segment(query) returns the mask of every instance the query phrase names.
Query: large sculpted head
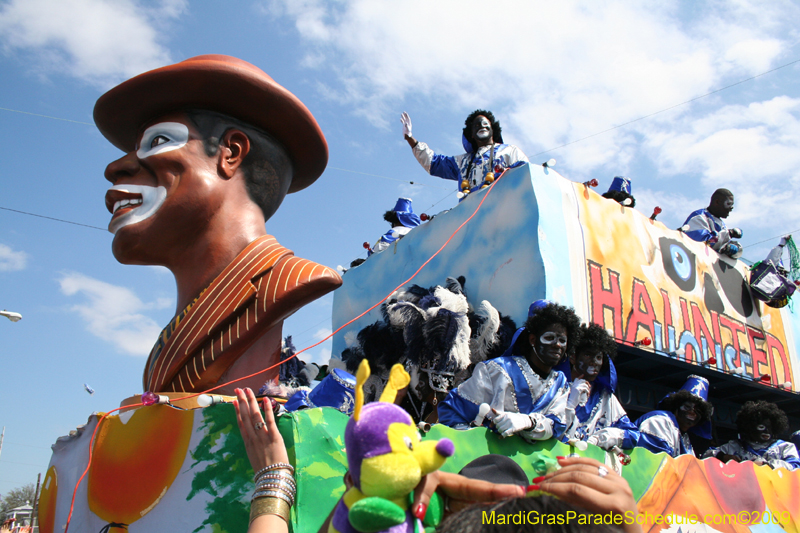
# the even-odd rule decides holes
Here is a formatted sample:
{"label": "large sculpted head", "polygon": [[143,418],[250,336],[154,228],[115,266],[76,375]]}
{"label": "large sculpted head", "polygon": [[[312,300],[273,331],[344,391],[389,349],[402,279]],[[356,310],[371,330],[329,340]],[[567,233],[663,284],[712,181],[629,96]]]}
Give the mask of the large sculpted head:
{"label": "large sculpted head", "polygon": [[113,215],[108,229],[115,234],[113,251],[122,263],[174,265],[194,243],[222,241],[262,224],[275,213],[286,194],[305,188],[318,178],[327,163],[327,144],[312,115],[298,99],[256,67],[233,57],[214,55],[197,57],[134,77],[99,98],[94,113],[99,130],[126,155],[108,165],[105,175],[112,185],[106,196],[106,206]]}

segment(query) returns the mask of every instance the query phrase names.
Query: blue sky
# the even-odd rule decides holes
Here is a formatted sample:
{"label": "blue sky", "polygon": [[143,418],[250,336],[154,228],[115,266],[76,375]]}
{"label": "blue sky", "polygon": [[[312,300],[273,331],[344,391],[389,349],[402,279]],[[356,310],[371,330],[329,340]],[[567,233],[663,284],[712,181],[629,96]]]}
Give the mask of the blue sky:
{"label": "blue sky", "polygon": [[[443,154],[461,154],[460,132],[465,116],[478,107],[491,109],[502,123],[505,141],[518,145],[535,163],[555,157],[559,173],[577,182],[597,178],[603,192],[616,174],[631,177],[638,209],[648,214],[658,204],[664,211],[658,219],[676,228],[690,211],[706,205],[712,190],[725,185],[736,193],[736,208],[728,222],[744,229],[745,256],[759,259],[776,240],[754,244],[800,227],[800,212],[794,204],[800,179],[800,62],[599,136],[593,135],[800,59],[799,6],[789,1],[607,2],[460,1],[342,2],[295,0],[232,3],[174,0],[0,0],[0,154],[0,207],[106,228],[110,216],[104,206],[104,166],[121,155],[92,126],[93,103],[108,87],[146,70],[205,53],[230,54],[256,64],[310,107],[331,147],[328,171],[310,188],[288,197],[266,229],[299,255],[333,267],[364,255],[362,241],[375,241],[387,228],[380,215],[400,196],[412,197],[416,211],[434,213],[456,205],[454,184],[427,175],[414,159],[400,132],[399,114],[406,110],[413,120],[415,136]],[[7,427],[0,462],[0,494],[35,479],[47,467],[50,443],[85,421],[91,412],[114,409],[123,398],[141,392],[141,373],[149,347],[176,307],[173,276],[162,268],[119,265],[111,256],[109,232],[0,210],[0,307],[23,314],[22,322],[1,321],[0,425]],[[283,327],[303,348],[329,332],[331,295],[298,312]],[[305,357],[323,362],[330,356],[328,342]],[[83,390],[84,381],[97,391],[92,397]]]}

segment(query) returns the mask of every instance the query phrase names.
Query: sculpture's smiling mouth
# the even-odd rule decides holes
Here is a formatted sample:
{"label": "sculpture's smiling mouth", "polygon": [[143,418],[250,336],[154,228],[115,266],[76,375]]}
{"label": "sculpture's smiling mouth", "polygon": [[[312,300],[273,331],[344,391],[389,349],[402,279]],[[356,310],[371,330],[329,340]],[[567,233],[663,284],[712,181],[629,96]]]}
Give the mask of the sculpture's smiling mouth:
{"label": "sculpture's smiling mouth", "polygon": [[105,200],[107,209],[114,215],[121,209],[128,207],[135,208],[143,203],[142,195],[137,193],[133,193],[123,189],[115,189],[111,188],[106,194]]}
{"label": "sculpture's smiling mouth", "polygon": [[138,223],[152,216],[161,206],[166,198],[166,189],[162,186],[156,187],[127,184],[113,185],[107,192],[105,198],[106,207],[112,215],[108,230],[114,234],[122,227]]}

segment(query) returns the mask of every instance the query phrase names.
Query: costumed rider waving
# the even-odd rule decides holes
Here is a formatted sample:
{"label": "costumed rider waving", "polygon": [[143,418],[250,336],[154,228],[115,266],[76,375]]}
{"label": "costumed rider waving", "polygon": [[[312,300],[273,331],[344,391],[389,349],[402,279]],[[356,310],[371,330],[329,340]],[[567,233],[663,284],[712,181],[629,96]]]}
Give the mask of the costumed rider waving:
{"label": "costumed rider waving", "polygon": [[458,196],[462,199],[469,193],[488,186],[507,168],[513,168],[529,162],[524,153],[516,146],[503,144],[500,124],[491,112],[479,109],[474,111],[467,117],[462,133],[462,145],[467,153],[456,156],[446,156],[434,153],[426,143],[417,141],[412,135],[412,125],[409,115],[405,112],[401,115],[404,137],[411,147],[418,162],[432,175],[458,182]]}
{"label": "costumed rider waving", "polygon": [[728,228],[722,219],[727,218],[734,207],[734,194],[727,189],[720,188],[713,193],[708,207],[694,211],[687,218],[680,230],[693,240],[706,243],[716,251],[735,259],[739,258],[742,254],[742,247],[740,243],[734,240],[742,237],[743,233],[739,228]]}
{"label": "costumed rider waving", "polygon": [[613,361],[616,351],[616,344],[606,330],[597,323],[587,326],[581,325],[581,337],[574,354],[569,357],[570,364],[565,373],[572,378],[570,392],[567,404],[567,429],[562,440],[567,441],[573,439],[588,442],[607,449],[617,446],[632,448],[636,440],[638,431],[628,417],[624,409],[614,394],[617,384],[617,376]]}
{"label": "costumed rider waving", "polygon": [[375,253],[381,252],[386,249],[394,242],[401,238],[413,229],[421,224],[421,220],[419,216],[413,212],[412,200],[407,198],[399,198],[393,210],[389,210],[384,213],[384,219],[391,224],[392,228],[383,235],[368,252],[368,257]]}
{"label": "costumed rider waving", "polygon": [[784,468],[792,471],[800,466],[800,460],[797,449],[793,443],[780,440],[776,436],[788,431],[789,426],[786,414],[775,404],[764,401],[747,401],[737,414],[736,423],[740,438],[728,442],[717,448],[711,448],[704,454],[704,458],[715,457],[724,462],[733,460],[738,462],[751,461],[760,465],[766,464],[773,468]]}
{"label": "costumed rider waving", "polygon": [[470,378],[449,393],[438,409],[439,422],[460,429],[483,424],[493,427],[504,437],[518,434],[527,440],[546,440],[552,437],[560,438],[566,428],[566,407],[570,388],[564,373],[554,369],[574,348],[580,336],[580,320],[572,309],[553,303],[538,301],[533,304],[524,328],[518,329],[512,344],[503,356],[477,364]]}
{"label": "costumed rider waving", "polygon": [[684,454],[695,455],[689,436],[689,431],[706,440],[711,439],[711,424],[710,419],[713,413],[713,406],[708,401],[709,382],[705,378],[691,374],[681,389],[664,397],[657,406],[658,410],[645,414],[636,421],[639,431],[637,446],[644,447],[654,453],[664,452],[674,457]]}

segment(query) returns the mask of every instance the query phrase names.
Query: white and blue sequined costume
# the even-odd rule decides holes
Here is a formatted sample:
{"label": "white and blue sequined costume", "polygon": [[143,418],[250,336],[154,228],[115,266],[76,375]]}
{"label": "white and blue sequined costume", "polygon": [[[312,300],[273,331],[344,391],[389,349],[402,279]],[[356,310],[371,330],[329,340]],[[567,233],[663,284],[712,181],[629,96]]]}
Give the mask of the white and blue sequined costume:
{"label": "white and blue sequined costume", "polygon": [[627,448],[633,447],[638,437],[638,430],[628,417],[624,409],[614,394],[617,383],[616,371],[612,361],[608,360],[608,364],[605,371],[592,383],[592,390],[585,404],[577,406],[574,411],[567,410],[567,427],[563,439],[566,443],[569,439],[585,440],[601,430],[607,435],[607,439],[614,439],[613,445],[620,445]]}
{"label": "white and blue sequined costume", "polygon": [[392,243],[396,241],[401,237],[409,233],[414,228],[402,226],[394,226],[382,236],[368,252],[368,257],[374,253],[378,253],[388,248]]}
{"label": "white and blue sequined costume", "polygon": [[777,468],[784,468],[788,470],[793,470],[800,467],[800,460],[797,449],[793,443],[777,439],[760,447],[738,440],[732,440],[718,448],[710,448],[703,456],[704,458],[711,457],[715,457],[721,453],[735,456],[741,461],[754,461],[761,459],[774,469]]}
{"label": "white and blue sequined costume", "polygon": [[[543,422],[550,423],[553,437],[561,438],[566,427],[566,403],[569,391],[569,385],[566,378],[562,372],[552,370],[546,378],[542,378],[534,372],[524,357],[518,356],[502,356],[476,365],[471,378],[452,390],[438,408],[439,422],[458,429],[465,429],[477,418],[480,404],[486,403],[498,411],[529,414],[538,413],[544,417]],[[524,438],[531,439],[531,430],[518,433]]]}
{"label": "white and blue sequined costume", "polygon": [[716,251],[721,251],[726,244],[731,241],[728,229],[724,221],[710,213],[706,208],[695,210],[689,215],[684,223],[683,232],[692,239],[699,242],[706,242],[710,240],[717,239],[715,243],[712,244],[712,248]]}
{"label": "white and blue sequined costume", "polygon": [[654,453],[664,452],[673,457],[685,454],[695,455],[689,437],[688,433],[681,433],[675,415],[671,412],[660,410],[656,410],[648,413],[639,418],[635,423],[639,430],[636,446],[643,447]]}
{"label": "white and blue sequined costume", "polygon": [[[437,154],[423,142],[418,142],[413,151],[416,158],[426,171],[435,176],[445,179],[454,180],[458,182],[457,190],[461,191],[461,180],[468,180],[470,191],[479,190],[487,173],[499,167],[500,169],[513,168],[529,162],[524,153],[516,146],[505,144],[497,144],[480,147],[477,152],[467,153],[456,156],[446,156]],[[492,150],[492,145],[494,149],[493,161],[490,161]]]}

